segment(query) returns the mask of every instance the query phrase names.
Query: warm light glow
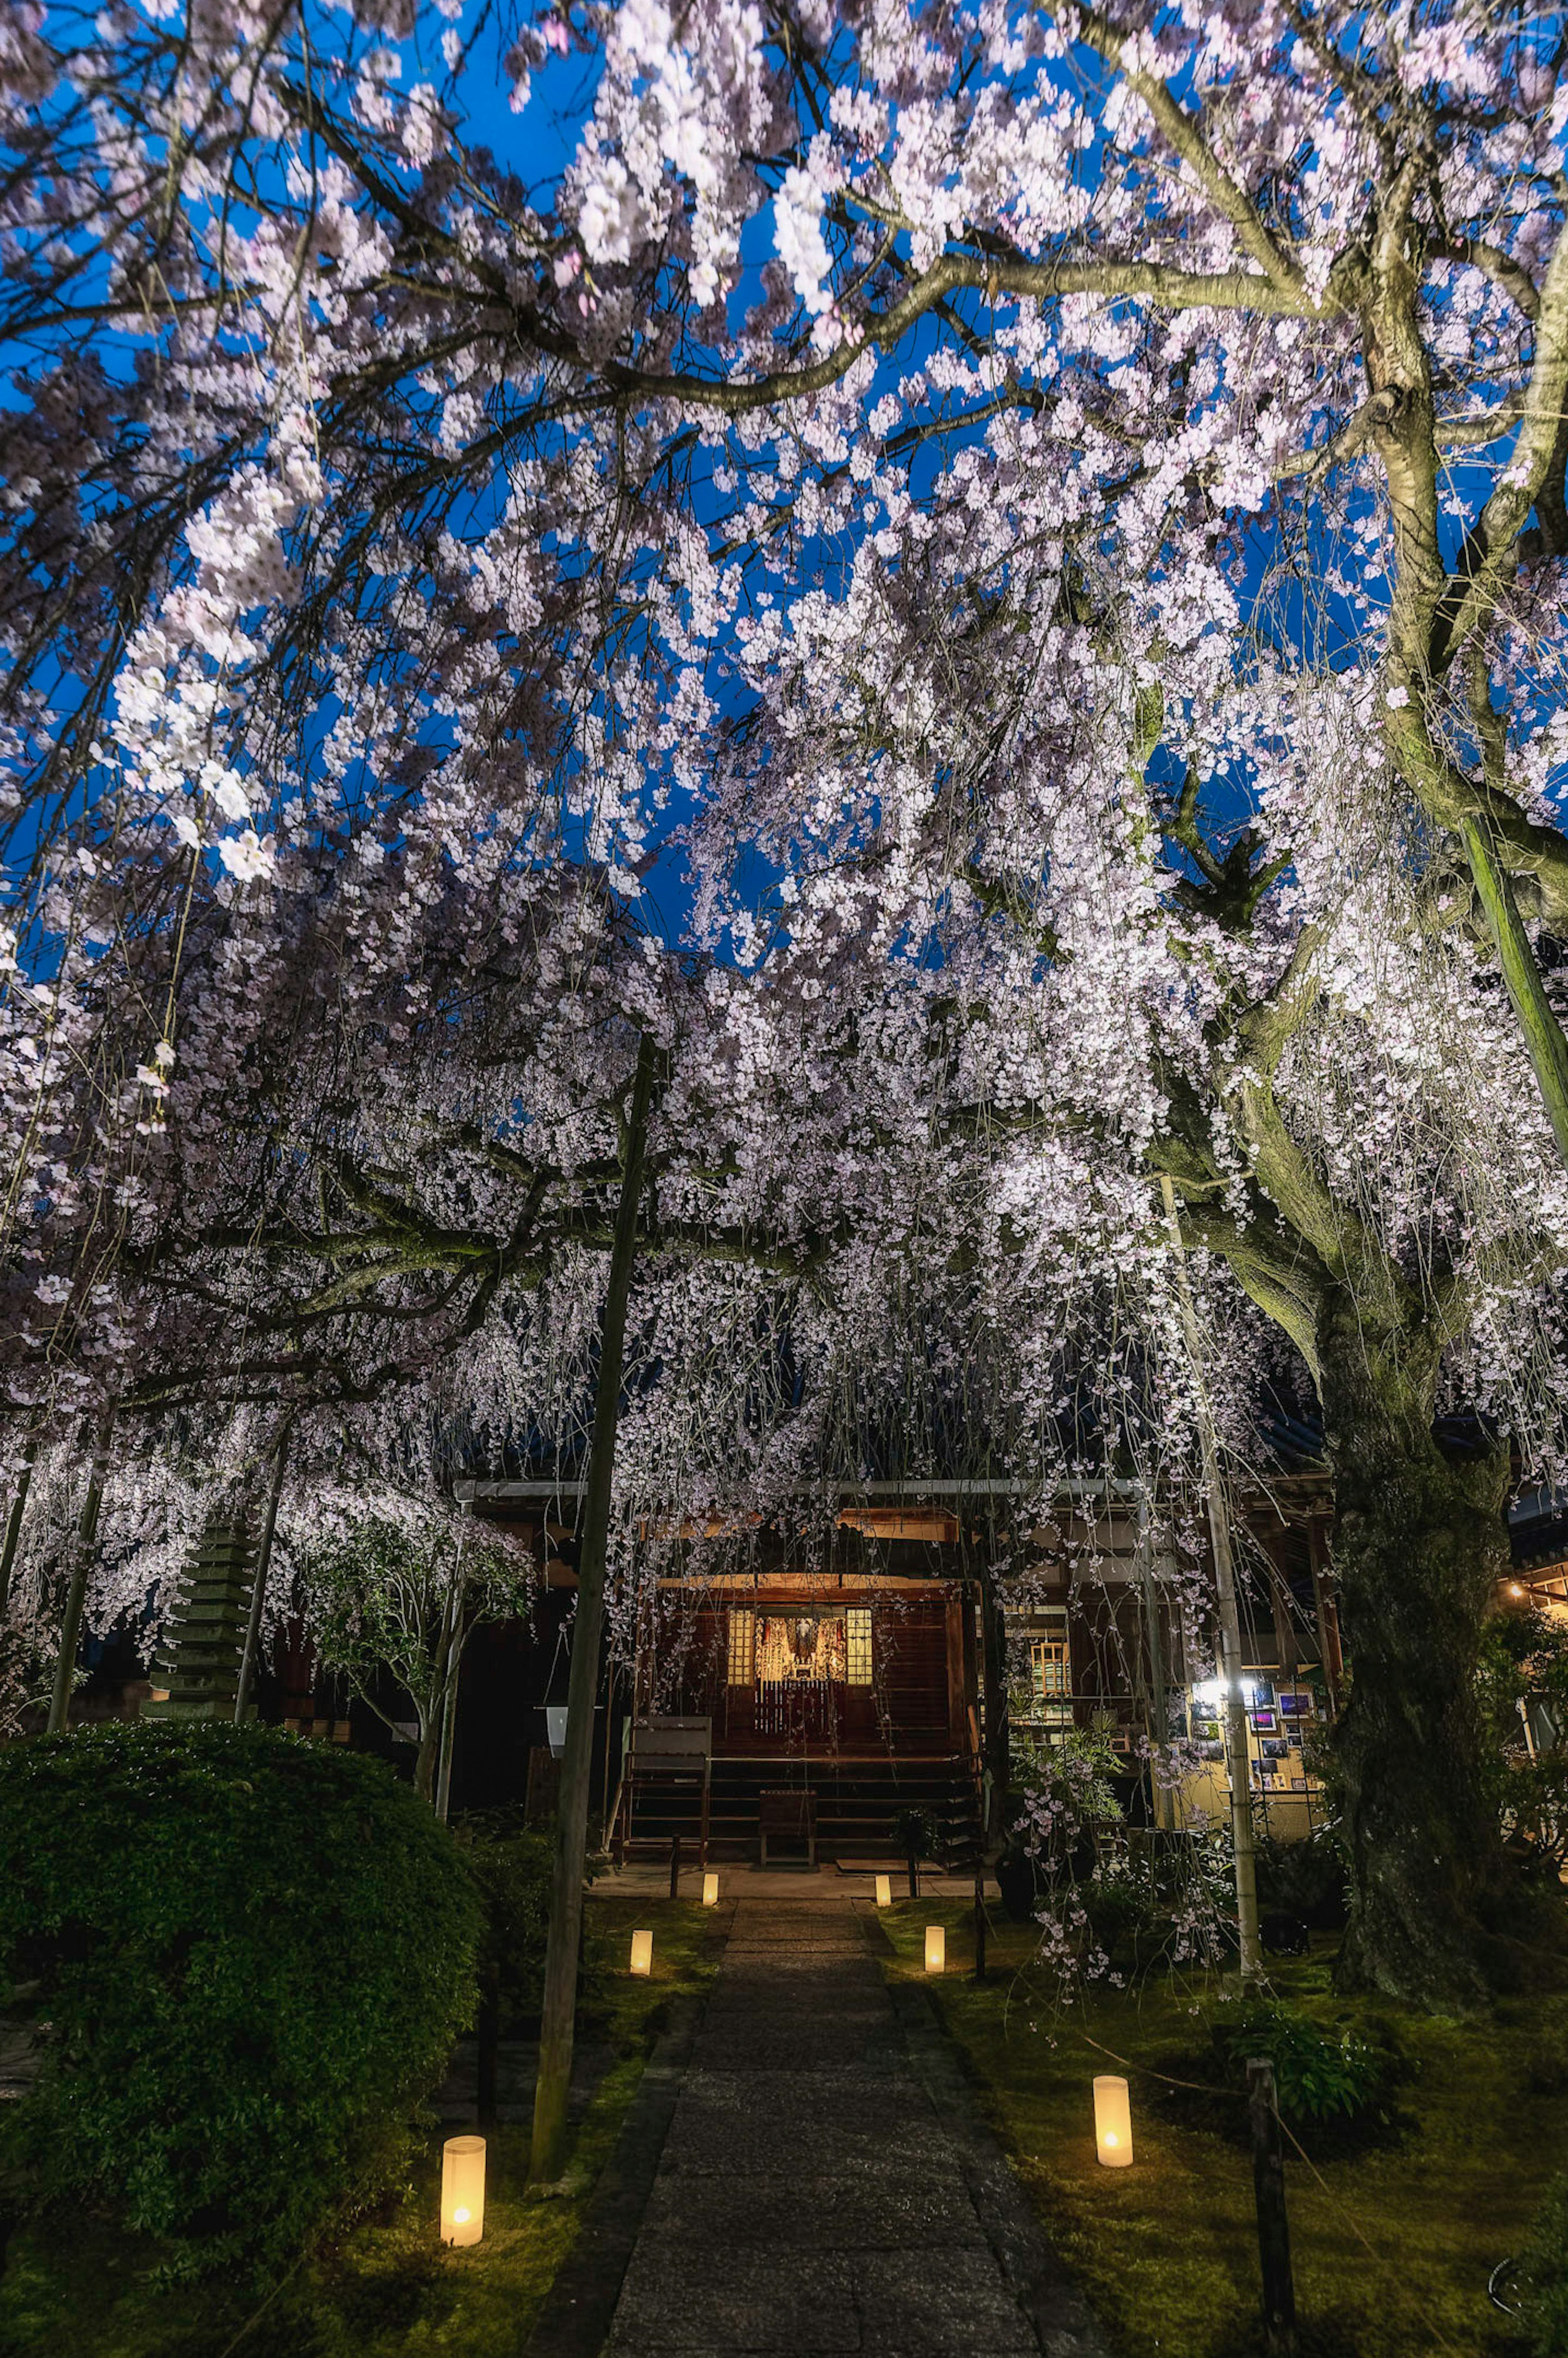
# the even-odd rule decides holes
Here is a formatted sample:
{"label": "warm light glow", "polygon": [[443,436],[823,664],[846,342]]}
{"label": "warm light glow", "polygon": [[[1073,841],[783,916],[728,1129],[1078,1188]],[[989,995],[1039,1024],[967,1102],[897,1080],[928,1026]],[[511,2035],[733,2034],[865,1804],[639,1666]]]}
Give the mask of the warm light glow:
{"label": "warm light glow", "polygon": [[653,1933],[651,1930],[637,1930],[633,1932],[631,1951],[630,1972],[634,1975],[651,1976],[653,1948]]}
{"label": "warm light glow", "polygon": [[1515,1597],[1520,1597],[1525,1594],[1522,1585],[1517,1582],[1509,1583],[1509,1594]]}
{"label": "warm light glow", "polygon": [[875,1878],[875,1904],[879,1909],[888,1907],[892,1904],[891,1877],[889,1874],[878,1873]]}
{"label": "warm light glow", "polygon": [[443,2144],[440,2204],[440,2237],[447,2244],[463,2247],[478,2243],[482,2236],[486,2139],[474,2134],[451,2137]]}
{"label": "warm light glow", "polygon": [[945,1927],[937,1926],[926,1926],[925,1939],[925,1967],[927,1974],[942,1974],[945,1970]]}
{"label": "warm light glow", "polygon": [[1130,2166],[1133,2158],[1129,2086],[1126,2078],[1117,2075],[1097,2075],[1093,2082],[1098,2158],[1105,2167],[1119,2168]]}
{"label": "warm light glow", "polygon": [[711,1906],[717,1903],[719,1894],[719,1879],[717,1872],[708,1871],[704,1876],[702,1899],[705,1906]]}

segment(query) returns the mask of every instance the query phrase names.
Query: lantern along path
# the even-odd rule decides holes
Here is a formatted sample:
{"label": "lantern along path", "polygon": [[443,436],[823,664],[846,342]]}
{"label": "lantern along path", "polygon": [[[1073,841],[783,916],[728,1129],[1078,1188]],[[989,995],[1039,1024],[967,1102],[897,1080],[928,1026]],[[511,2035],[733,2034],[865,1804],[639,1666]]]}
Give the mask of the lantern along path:
{"label": "lantern along path", "polygon": [[730,2358],[774,2353],[803,2358],[853,2352],[906,2358],[1104,2358],[1097,2333],[1042,2237],[1000,2149],[973,2110],[967,2084],[922,1990],[889,1994],[865,1920],[850,1904],[742,1900],[682,2079],[604,2351],[613,2358]]}

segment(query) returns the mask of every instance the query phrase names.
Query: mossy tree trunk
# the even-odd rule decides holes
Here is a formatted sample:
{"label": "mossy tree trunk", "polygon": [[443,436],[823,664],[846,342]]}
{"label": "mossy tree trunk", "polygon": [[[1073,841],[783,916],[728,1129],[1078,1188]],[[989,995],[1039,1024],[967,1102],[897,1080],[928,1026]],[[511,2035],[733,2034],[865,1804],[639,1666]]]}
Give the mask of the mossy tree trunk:
{"label": "mossy tree trunk", "polygon": [[1320,1334],[1321,1395],[1336,1496],[1334,1564],[1351,1670],[1351,1692],[1332,1739],[1351,1866],[1351,1913],[1337,1972],[1342,1987],[1375,1990],[1433,2008],[1468,2007],[1483,2002],[1502,1962],[1498,1928],[1509,1881],[1498,1825],[1484,1795],[1476,1672],[1481,1629],[1495,1583],[1506,1567],[1506,1451],[1495,1448],[1464,1458],[1445,1455],[1433,1433],[1440,1342],[1430,1325],[1377,1331],[1342,1294],[1328,1307]]}

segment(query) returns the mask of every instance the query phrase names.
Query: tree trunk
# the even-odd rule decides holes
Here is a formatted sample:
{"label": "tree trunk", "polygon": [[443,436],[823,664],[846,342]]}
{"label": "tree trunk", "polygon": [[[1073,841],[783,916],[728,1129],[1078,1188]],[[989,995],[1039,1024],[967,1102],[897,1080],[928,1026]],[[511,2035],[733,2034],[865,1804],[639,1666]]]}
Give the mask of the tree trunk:
{"label": "tree trunk", "polygon": [[1350,1694],[1332,1736],[1351,1868],[1351,1911],[1337,1973],[1342,1987],[1369,1989],[1437,2009],[1479,2006],[1508,1964],[1497,1925],[1509,1886],[1498,1824],[1484,1798],[1476,1678],[1480,1633],[1495,1582],[1507,1565],[1502,1509],[1508,1473],[1507,1452],[1495,1448],[1464,1461],[1444,1456],[1432,1431],[1440,1343],[1427,1329],[1380,1336],[1343,1300],[1325,1321],[1321,1357],[1325,1436],[1335,1479],[1334,1571],[1349,1660]]}
{"label": "tree trunk", "polygon": [[422,1721],[415,1767],[414,1782],[415,1790],[420,1799],[434,1807],[436,1773],[439,1748],[441,1720],[438,1709],[433,1709]]}
{"label": "tree trunk", "polygon": [[634,1262],[655,1053],[653,1040],[643,1035],[623,1148],[622,1181],[600,1331],[595,1408],[583,1507],[565,1743],[557,1822],[529,2180],[545,2183],[557,2179],[564,2162],[579,1974],[589,1774],[603,1618],[603,1596],[628,1304]]}

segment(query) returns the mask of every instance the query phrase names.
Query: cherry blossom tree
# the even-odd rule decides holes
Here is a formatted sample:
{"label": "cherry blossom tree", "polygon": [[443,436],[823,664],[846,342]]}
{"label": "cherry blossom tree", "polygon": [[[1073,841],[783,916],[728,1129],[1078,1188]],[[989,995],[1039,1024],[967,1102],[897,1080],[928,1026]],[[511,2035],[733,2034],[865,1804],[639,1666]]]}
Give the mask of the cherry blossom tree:
{"label": "cherry blossom tree", "polygon": [[[6,17],[6,349],[27,355],[0,424],[0,596],[14,887],[3,1059],[17,1318],[86,1408],[140,1355],[124,1308],[242,1266],[247,1330],[287,1336],[290,1293],[322,1335],[372,1303],[406,1336],[486,1330],[538,1171],[501,1168],[441,1096],[427,1157],[362,1151],[385,1112],[358,1066],[339,1134],[240,1122],[265,1229],[190,1221],[189,1260],[160,1234],[229,1154],[235,1074],[296,1038],[314,1076],[333,1048],[311,942],[331,934],[350,996],[386,1007],[384,1074],[440,1022],[503,874],[573,900],[586,861],[630,904],[662,862],[725,1013],[706,1028],[691,1119],[724,1094],[755,975],[783,1041],[855,972],[846,1020],[919,1044],[890,1062],[924,1138],[956,1159],[985,1136],[987,1208],[968,1245],[981,1289],[1075,1267],[1087,1188],[1123,1186],[1124,1237],[1154,1236],[1157,1174],[1318,1386],[1339,1502],[1337,1552],[1358,1679],[1341,1741],[1359,1890],[1347,1969],[1422,1996],[1473,1993],[1498,1867],[1478,1813],[1471,1672],[1507,1475],[1499,1444],[1462,1463],[1433,1441],[1433,1412],[1463,1398],[1548,1469],[1561,1455],[1558,1310],[1568,1077],[1554,963],[1568,875],[1561,808],[1568,323],[1560,16],[1500,20],[1476,6],[838,9],[633,1],[504,20],[366,6],[354,25],[307,7]],[[771,1172],[768,1225],[790,1257],[846,1250],[886,1105],[857,1132],[845,1090],[868,1076],[858,1039]],[[743,1155],[706,1178],[708,1229],[747,1201]],[[295,1379],[309,1342],[254,1352],[257,1380]],[[492,121],[496,26],[517,129]],[[548,1181],[557,1238],[595,1214]],[[958,1046],[932,1065],[935,1007],[959,1011]],[[888,1233],[938,1249],[903,1205]],[[559,169],[535,175],[546,119]]]}

